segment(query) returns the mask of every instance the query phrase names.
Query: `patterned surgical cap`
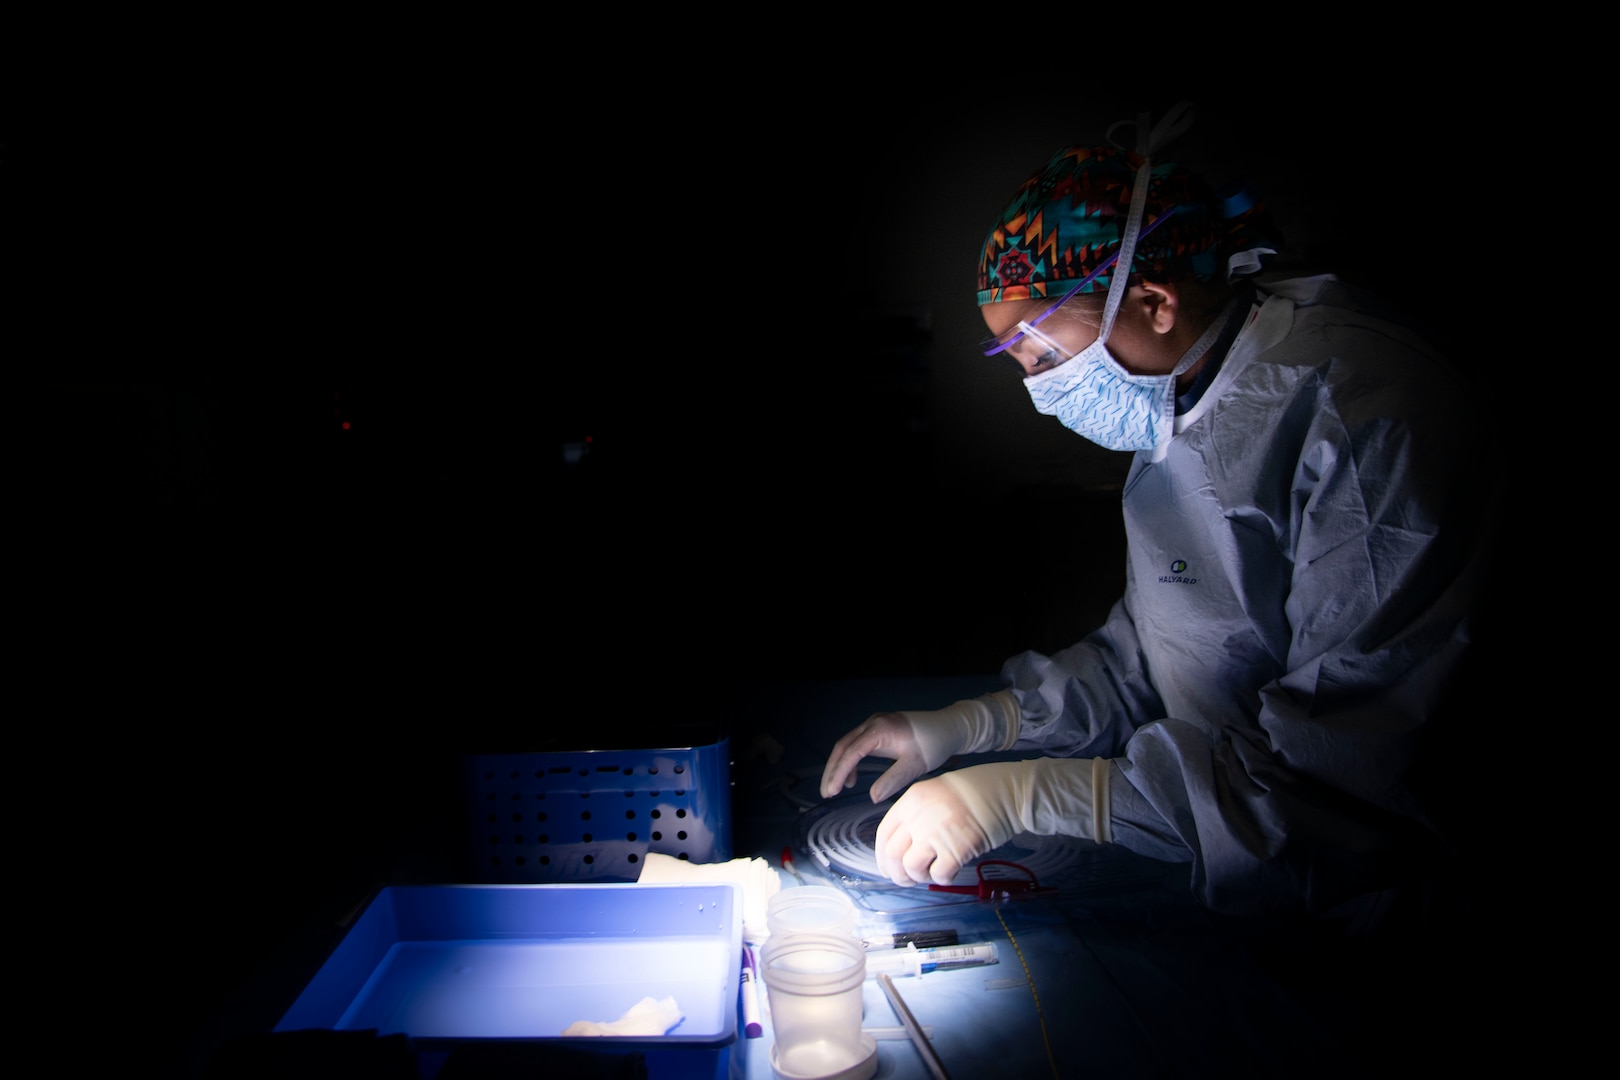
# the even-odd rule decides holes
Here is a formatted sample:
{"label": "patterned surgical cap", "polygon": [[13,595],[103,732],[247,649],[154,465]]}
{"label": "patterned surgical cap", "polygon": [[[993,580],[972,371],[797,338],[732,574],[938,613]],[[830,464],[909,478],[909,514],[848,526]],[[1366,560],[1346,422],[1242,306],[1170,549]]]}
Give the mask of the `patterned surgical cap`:
{"label": "patterned surgical cap", "polygon": [[[978,304],[1061,295],[1118,250],[1128,216],[1135,177],[1142,160],[1138,155],[1106,146],[1072,146],[1057,153],[1018,190],[990,232],[979,259]],[[1171,163],[1154,164],[1142,229],[1166,213],[1173,215],[1138,243],[1127,283],[1192,276],[1206,282],[1227,271],[1229,259],[1237,252],[1255,250],[1269,254],[1280,249],[1282,242],[1262,205],[1243,187],[1217,196],[1200,177]],[[1090,281],[1081,292],[1106,292],[1117,265]]]}

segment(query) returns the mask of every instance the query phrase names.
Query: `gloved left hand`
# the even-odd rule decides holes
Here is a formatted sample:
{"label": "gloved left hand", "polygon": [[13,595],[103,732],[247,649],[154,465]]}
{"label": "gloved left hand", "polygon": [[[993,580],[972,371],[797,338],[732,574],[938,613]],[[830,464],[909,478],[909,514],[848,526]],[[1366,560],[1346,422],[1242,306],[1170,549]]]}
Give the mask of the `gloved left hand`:
{"label": "gloved left hand", "polygon": [[888,811],[878,827],[874,848],[878,871],[898,885],[949,884],[965,864],[1003,844],[1020,831],[1043,835],[1065,834],[1110,843],[1107,759],[1043,759],[989,763],[961,769],[913,784]]}
{"label": "gloved left hand", "polygon": [[938,710],[876,713],[845,735],[835,745],[825,765],[820,791],[826,799],[855,784],[857,764],[868,755],[895,761],[871,786],[869,794],[874,803],[882,802],[924,773],[937,768],[954,755],[1009,748],[1019,729],[1019,705],[1010,691],[1001,690],[972,699],[962,700]]}

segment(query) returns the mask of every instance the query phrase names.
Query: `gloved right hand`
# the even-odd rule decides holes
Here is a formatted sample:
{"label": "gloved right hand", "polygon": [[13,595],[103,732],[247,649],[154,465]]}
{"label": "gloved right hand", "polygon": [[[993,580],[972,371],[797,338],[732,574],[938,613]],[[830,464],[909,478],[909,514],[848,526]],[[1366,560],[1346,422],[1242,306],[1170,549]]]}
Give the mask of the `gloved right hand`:
{"label": "gloved right hand", "polygon": [[957,754],[1009,749],[1016,740],[1019,726],[1019,707],[1010,691],[1002,690],[977,698],[960,701],[939,710],[876,713],[840,739],[835,745],[825,767],[820,790],[823,798],[830,798],[855,784],[858,763],[868,755],[895,760],[895,764],[874,781],[869,796],[878,804]]}
{"label": "gloved right hand", "polygon": [[963,866],[1007,842],[1014,834],[1069,835],[1105,843],[1112,842],[1109,760],[1105,759],[1041,759],[995,762],[963,768],[913,785],[886,813],[877,830],[874,848],[878,872],[898,885],[949,884]]}

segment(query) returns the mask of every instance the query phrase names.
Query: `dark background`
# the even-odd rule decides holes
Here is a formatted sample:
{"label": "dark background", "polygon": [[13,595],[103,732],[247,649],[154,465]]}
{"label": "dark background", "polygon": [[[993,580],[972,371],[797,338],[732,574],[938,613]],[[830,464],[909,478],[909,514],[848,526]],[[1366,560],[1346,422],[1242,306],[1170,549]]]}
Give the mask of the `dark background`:
{"label": "dark background", "polygon": [[1505,103],[1483,84],[1422,90],[1385,86],[1332,100],[1260,90],[1126,95],[1007,89],[1000,81],[894,68],[880,84],[846,83],[824,71],[764,92],[708,76],[636,80],[626,108],[592,87],[468,61],[442,68],[378,56],[269,65],[245,84],[228,71],[147,72],[138,98],[105,105],[85,169],[8,150],[10,183],[56,189],[71,207],[32,282],[60,303],[51,371],[24,399],[28,498],[28,705],[58,797],[36,839],[43,858],[115,889],[120,971],[155,990],[125,1010],[149,1049],[175,1053],[299,929],[387,875],[454,873],[457,754],[648,731],[659,721],[744,716],[756,687],[781,681],[994,672],[1012,652],[1066,646],[1099,621],[1124,580],[1116,488],[1127,464],[1034,414],[1016,378],[979,357],[972,263],[990,221],[1025,175],[1063,144],[1099,139],[1110,123],[1190,97],[1204,103],[1199,125],[1168,155],[1218,175],[1251,175],[1287,230],[1291,265],[1339,270],[1415,310],[1488,392],[1507,361],[1480,298],[1505,289],[1492,219]]}

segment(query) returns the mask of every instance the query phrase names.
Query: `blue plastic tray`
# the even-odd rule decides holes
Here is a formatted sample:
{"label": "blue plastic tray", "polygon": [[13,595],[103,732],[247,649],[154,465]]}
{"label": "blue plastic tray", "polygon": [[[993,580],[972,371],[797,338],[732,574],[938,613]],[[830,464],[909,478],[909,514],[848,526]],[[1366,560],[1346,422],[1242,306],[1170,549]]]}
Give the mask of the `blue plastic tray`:
{"label": "blue plastic tray", "polygon": [[[474,1043],[523,1042],[647,1054],[649,1062],[665,1062],[653,1075],[725,1076],[727,1047],[736,1040],[742,917],[740,889],[732,883],[648,885],[607,883],[590,885],[389,886],[378,893],[274,1029],[279,1032],[313,1029],[375,1031],[380,1035],[405,1034],[416,1050],[443,1051]],[[675,999],[685,1018],[666,1034],[657,1036],[561,1038],[560,1033],[575,1020],[614,1021],[644,997]]]}

